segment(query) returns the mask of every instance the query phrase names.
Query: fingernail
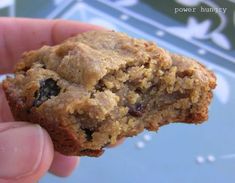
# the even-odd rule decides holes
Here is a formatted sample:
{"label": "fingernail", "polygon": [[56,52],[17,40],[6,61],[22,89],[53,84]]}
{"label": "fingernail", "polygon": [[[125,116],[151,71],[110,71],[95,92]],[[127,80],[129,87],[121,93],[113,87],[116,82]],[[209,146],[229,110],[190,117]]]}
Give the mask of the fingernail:
{"label": "fingernail", "polygon": [[5,179],[10,179],[14,178],[15,179],[30,175],[32,173],[39,167],[43,152],[44,144],[44,137],[42,128],[38,125],[26,125],[23,122],[22,125],[14,125],[17,123],[13,123],[12,127],[9,123],[4,125],[6,126],[5,131],[3,126],[2,128],[1,126],[5,124],[1,124],[0,125],[0,178]]}

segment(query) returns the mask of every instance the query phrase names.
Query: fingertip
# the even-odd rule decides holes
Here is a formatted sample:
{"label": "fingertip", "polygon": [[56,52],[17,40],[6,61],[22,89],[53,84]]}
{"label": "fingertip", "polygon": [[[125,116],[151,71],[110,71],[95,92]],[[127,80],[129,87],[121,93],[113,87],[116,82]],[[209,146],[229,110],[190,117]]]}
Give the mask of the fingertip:
{"label": "fingertip", "polygon": [[73,156],[66,156],[61,154],[57,152],[55,152],[54,158],[49,171],[54,174],[61,177],[66,177],[70,175],[79,163],[79,157]]}
{"label": "fingertip", "polygon": [[46,130],[42,128],[44,140],[44,152],[43,150],[42,155],[41,164],[39,165],[38,172],[41,173],[37,176],[39,176],[39,178],[46,173],[49,169],[52,163],[54,156],[54,150],[53,143],[49,135]]}
{"label": "fingertip", "polygon": [[76,21],[72,21],[66,20],[57,19],[52,21],[51,32],[51,37],[52,43],[53,45],[58,44],[62,42],[66,39],[73,36],[77,35],[77,34],[91,30],[96,30],[105,29],[99,26]]}
{"label": "fingertip", "polygon": [[103,29],[101,27],[84,23],[78,22],[79,21],[59,20],[29,19],[30,18],[0,18],[1,29],[0,30],[0,41],[2,37],[3,42],[0,46],[0,73],[8,73],[13,71],[13,66],[20,58],[23,52],[40,48],[44,45],[52,45],[60,43],[69,37],[70,37],[79,33],[91,30]]}
{"label": "fingertip", "polygon": [[40,179],[48,170],[51,164],[53,157],[54,153],[53,146],[52,142],[47,132],[38,125],[35,125],[24,122],[10,122],[8,123],[0,123],[0,147],[5,147],[0,150],[0,163],[1,161],[0,170],[0,179],[16,181],[29,182],[34,182]]}

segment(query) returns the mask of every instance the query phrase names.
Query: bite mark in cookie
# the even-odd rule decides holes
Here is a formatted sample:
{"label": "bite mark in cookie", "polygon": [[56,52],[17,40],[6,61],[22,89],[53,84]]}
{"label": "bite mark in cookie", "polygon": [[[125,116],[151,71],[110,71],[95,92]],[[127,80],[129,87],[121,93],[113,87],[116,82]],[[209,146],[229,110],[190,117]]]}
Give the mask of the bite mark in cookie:
{"label": "bite mark in cookie", "polygon": [[66,155],[93,156],[99,156],[103,153],[106,146],[114,144],[121,138],[136,135],[146,129],[156,132],[161,126],[173,122],[200,123],[208,119],[208,107],[212,98],[212,91],[216,85],[216,79],[213,73],[209,71],[201,64],[192,59],[171,53],[148,41],[132,38],[122,33],[100,30],[102,31],[92,31],[77,35],[56,46],[45,46],[38,50],[25,53],[16,67],[14,78],[7,78],[3,83],[3,87],[16,120],[21,120],[39,124],[47,130],[53,141],[56,150]]}

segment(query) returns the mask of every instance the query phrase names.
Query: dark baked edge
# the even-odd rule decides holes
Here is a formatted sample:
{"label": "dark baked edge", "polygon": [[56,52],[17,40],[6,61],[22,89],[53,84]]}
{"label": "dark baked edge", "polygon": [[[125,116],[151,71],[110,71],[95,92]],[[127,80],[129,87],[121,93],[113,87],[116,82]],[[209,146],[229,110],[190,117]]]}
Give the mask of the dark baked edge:
{"label": "dark baked edge", "polygon": [[60,126],[54,121],[48,121],[44,116],[39,114],[40,113],[29,113],[28,109],[24,106],[24,102],[23,99],[18,97],[16,93],[11,92],[10,88],[13,87],[11,83],[7,80],[3,80],[2,87],[4,91],[13,115],[16,121],[28,121],[32,123],[38,124],[44,128],[45,129],[46,129],[52,139],[54,146],[55,150],[65,155],[72,156],[86,156],[97,157],[103,154],[104,150],[100,149],[101,150],[91,150],[89,149],[81,151],[80,149],[79,142],[74,135],[72,129],[65,125],[66,126],[61,126],[60,122]]}

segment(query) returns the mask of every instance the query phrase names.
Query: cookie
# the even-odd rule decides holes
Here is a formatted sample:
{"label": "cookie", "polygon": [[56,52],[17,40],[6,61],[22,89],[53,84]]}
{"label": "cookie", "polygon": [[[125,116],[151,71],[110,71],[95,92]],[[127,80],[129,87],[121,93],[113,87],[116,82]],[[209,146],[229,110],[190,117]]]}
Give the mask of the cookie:
{"label": "cookie", "polygon": [[39,124],[47,130],[53,141],[56,150],[66,155],[93,156],[99,156],[104,152],[104,148],[122,138],[137,135],[145,129],[155,132],[161,126],[173,122],[200,123],[208,119],[208,107],[212,98],[212,90],[216,85],[216,79],[213,73],[209,71],[201,64],[192,59],[171,53],[159,47],[155,43],[139,39],[132,38],[122,33],[101,30],[86,32],[71,38],[56,46],[45,46],[38,50],[24,53],[15,70],[15,77],[6,79],[3,83],[3,87],[15,119]]}

